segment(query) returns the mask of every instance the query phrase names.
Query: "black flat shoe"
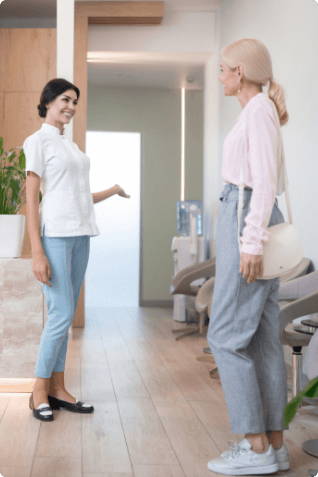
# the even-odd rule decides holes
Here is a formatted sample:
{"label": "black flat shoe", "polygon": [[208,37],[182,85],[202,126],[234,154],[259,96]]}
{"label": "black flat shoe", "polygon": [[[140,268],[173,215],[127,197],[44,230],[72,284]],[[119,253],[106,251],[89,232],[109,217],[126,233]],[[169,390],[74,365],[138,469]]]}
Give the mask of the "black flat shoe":
{"label": "black flat shoe", "polygon": [[57,410],[61,408],[65,408],[67,410],[72,412],[83,413],[90,413],[94,412],[94,407],[90,405],[88,405],[80,401],[75,404],[61,400],[52,396],[48,395],[48,397],[49,403],[52,409]]}
{"label": "black flat shoe", "polygon": [[[53,414],[52,409],[49,405],[43,406],[43,404],[42,404],[36,409],[34,408],[33,393],[32,391],[32,393],[29,400],[29,406],[32,411],[33,409],[33,414],[36,419],[43,421],[54,421],[54,417]],[[52,413],[46,415],[44,414],[48,412]]]}

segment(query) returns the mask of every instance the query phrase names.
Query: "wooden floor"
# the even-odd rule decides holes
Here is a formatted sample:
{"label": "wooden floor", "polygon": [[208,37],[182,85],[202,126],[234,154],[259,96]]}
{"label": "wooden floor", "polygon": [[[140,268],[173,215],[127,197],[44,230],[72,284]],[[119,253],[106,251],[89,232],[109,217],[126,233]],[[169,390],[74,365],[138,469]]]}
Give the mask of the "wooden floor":
{"label": "wooden floor", "polygon": [[[30,394],[0,394],[0,472],[3,477],[209,477],[218,476],[207,469],[207,462],[229,448],[227,444],[230,438],[238,443],[244,435],[232,434],[220,381],[210,377],[211,363],[197,361],[196,357],[205,356],[201,349],[208,345],[204,337],[192,337],[176,342],[170,330],[181,325],[173,322],[172,309],[146,308],[92,308],[86,310],[86,327],[70,329],[65,376],[66,388],[76,399],[93,404],[95,408],[94,414],[82,415],[62,410],[54,412],[55,421],[43,423],[35,419],[28,405]],[[285,442],[289,450],[291,467],[290,471],[271,474],[275,476],[308,477],[308,469],[318,469],[318,460],[302,451],[302,443],[308,439],[318,438],[318,413],[316,407],[306,406],[299,410],[288,431],[284,432]]]}

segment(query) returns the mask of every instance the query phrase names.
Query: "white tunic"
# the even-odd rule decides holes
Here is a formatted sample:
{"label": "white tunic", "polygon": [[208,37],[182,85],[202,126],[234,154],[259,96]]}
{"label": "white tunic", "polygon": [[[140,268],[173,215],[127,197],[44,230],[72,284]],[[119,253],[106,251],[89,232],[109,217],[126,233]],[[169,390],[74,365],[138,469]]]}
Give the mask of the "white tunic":
{"label": "white tunic", "polygon": [[89,182],[90,160],[88,156],[82,152],[74,142],[70,142],[65,136],[60,134],[60,130],[53,126],[43,123],[41,128],[24,141],[23,148],[26,159],[26,166],[25,171],[33,171],[41,178],[40,187],[42,194],[42,200],[39,206],[40,226],[40,236],[43,237],[43,227],[45,223],[45,234],[49,237],[62,237],[86,235],[91,236],[96,236],[100,234],[96,223],[93,199]]}

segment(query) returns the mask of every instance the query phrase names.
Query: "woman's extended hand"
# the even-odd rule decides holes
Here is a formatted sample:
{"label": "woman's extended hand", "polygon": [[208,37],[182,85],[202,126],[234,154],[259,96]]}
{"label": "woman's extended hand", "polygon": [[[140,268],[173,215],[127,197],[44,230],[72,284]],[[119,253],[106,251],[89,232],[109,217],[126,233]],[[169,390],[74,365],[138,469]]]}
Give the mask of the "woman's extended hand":
{"label": "woman's extended hand", "polygon": [[121,187],[117,184],[115,186],[117,189],[116,195],[117,194],[122,197],[126,198],[130,198],[130,195],[127,195]]}
{"label": "woman's extended hand", "polygon": [[243,272],[243,278],[248,278],[247,282],[248,284],[255,281],[257,277],[262,278],[263,272],[263,255],[255,255],[249,254],[242,252],[240,256],[240,268],[239,273]]}

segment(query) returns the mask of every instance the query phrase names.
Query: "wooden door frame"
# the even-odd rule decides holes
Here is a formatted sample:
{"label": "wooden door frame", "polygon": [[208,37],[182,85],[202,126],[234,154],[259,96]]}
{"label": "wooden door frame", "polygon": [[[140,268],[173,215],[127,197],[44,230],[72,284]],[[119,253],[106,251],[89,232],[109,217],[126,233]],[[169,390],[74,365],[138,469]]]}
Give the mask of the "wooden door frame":
{"label": "wooden door frame", "polygon": [[[80,105],[74,118],[73,131],[73,140],[84,153],[85,151],[85,142],[87,126],[87,63],[88,41],[88,24],[109,25],[157,25],[161,23],[163,17],[164,7],[164,1],[95,1],[75,2],[74,35],[74,83],[80,90]],[[84,279],[73,321],[72,326],[81,328],[85,327],[85,277]]]}

